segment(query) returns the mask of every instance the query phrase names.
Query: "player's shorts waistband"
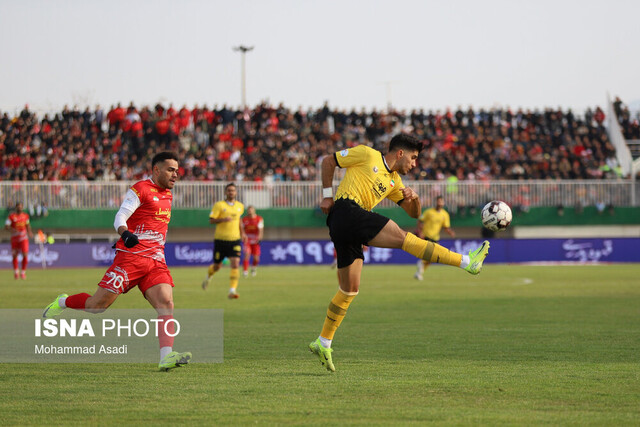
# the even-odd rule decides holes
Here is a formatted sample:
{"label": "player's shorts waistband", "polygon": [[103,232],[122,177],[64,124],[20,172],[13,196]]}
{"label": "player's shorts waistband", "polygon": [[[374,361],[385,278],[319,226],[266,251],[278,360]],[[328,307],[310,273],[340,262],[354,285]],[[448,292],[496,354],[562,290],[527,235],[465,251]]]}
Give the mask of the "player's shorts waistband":
{"label": "player's shorts waistband", "polygon": [[341,205],[347,207],[358,207],[362,209],[367,210],[362,206],[352,199],[350,199],[346,197],[342,197],[335,200],[334,204],[337,206]]}

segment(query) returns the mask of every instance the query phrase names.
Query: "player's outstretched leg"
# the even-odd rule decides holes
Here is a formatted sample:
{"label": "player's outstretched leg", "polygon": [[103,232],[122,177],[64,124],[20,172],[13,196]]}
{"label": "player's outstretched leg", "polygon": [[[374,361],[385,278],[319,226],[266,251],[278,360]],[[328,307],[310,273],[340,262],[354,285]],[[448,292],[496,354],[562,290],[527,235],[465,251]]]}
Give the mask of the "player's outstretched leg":
{"label": "player's outstretched leg", "polygon": [[47,306],[43,312],[42,318],[53,318],[61,314],[66,307],[61,307],[59,300],[68,296],[67,294],[60,294],[54,301]]}
{"label": "player's outstretched leg", "polygon": [[180,353],[173,351],[163,358],[159,364],[159,371],[167,371],[171,369],[180,367],[180,366],[188,364],[192,358],[192,352],[186,352]]}
{"label": "player's outstretched leg", "polygon": [[309,346],[310,351],[318,356],[321,363],[328,371],[335,372],[335,367],[332,361],[332,348],[327,348],[323,347],[319,337],[314,342],[310,343]]}
{"label": "player's outstretched leg", "polygon": [[474,251],[469,252],[469,265],[463,268],[468,272],[472,274],[476,275],[480,273],[483,267],[483,263],[488,253],[490,245],[488,241],[485,240],[479,248]]}

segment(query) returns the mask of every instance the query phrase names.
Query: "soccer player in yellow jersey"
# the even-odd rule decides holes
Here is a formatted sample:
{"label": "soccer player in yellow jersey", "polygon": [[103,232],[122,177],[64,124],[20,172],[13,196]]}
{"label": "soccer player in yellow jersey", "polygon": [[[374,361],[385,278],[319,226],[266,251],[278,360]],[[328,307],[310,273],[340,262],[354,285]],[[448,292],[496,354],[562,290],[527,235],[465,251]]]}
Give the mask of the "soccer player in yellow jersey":
{"label": "soccer player in yellow jersey", "polygon": [[[455,238],[455,233],[451,228],[450,221],[450,217],[448,213],[444,208],[444,198],[437,195],[435,207],[426,209],[418,219],[417,236],[422,239],[436,243],[440,241],[440,232],[443,228],[452,238]],[[430,263],[428,260],[418,260],[417,266],[417,270],[414,277],[419,280],[423,280],[423,273]]]}
{"label": "soccer player in yellow jersey", "polygon": [[[392,137],[387,154],[362,145],[340,151],[324,158],[322,165],[323,198],[320,207],[327,216],[327,223],[337,254],[339,290],[331,301],[320,336],[308,348],[318,356],[323,366],[330,371],[335,371],[332,356],[331,342],[337,329],[342,321],[350,304],[359,291],[360,280],[364,257],[362,245],[387,248],[400,248],[418,258],[462,268],[472,274],[478,274],[489,249],[489,242],[485,241],[479,248],[466,255],[455,253],[435,243],[422,240],[412,233],[405,232],[393,221],[370,210],[386,197],[394,201],[413,218],[418,218],[421,208],[418,195],[410,188],[404,186],[400,177],[415,167],[422,145],[421,141],[408,135],[400,134]],[[346,173],[340,184],[334,198],[332,184],[336,167],[346,168]]]}
{"label": "soccer player in yellow jersey", "polygon": [[244,231],[242,227],[241,217],[244,212],[244,205],[236,199],[237,195],[237,189],[234,183],[230,183],[225,188],[225,200],[215,203],[209,216],[209,222],[216,225],[214,240],[214,263],[209,266],[207,276],[202,283],[203,290],[207,288],[213,276],[221,267],[222,263],[225,258],[229,258],[231,270],[230,277],[230,287],[228,297],[230,299],[238,299],[237,288],[240,275],[239,271],[241,248],[241,241],[245,238]]}

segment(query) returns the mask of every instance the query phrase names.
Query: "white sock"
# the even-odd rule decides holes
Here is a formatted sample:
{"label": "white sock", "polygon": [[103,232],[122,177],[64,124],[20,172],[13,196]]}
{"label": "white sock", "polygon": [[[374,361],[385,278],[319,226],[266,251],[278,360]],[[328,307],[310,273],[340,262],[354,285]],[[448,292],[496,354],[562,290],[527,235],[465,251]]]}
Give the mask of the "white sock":
{"label": "white sock", "polygon": [[166,346],[160,348],[160,361],[162,361],[168,354],[172,352],[172,347],[168,346]]}
{"label": "white sock", "polygon": [[61,308],[67,308],[66,305],[66,301],[67,297],[63,297],[58,299],[58,303]]}
{"label": "white sock", "polygon": [[462,259],[461,261],[460,268],[466,268],[470,263],[470,259],[469,255],[462,255]]}
{"label": "white sock", "polygon": [[320,336],[319,338],[321,343],[324,348],[330,348],[331,346],[332,340],[324,338],[325,337]]}
{"label": "white sock", "polygon": [[236,289],[234,288],[230,288],[229,293],[230,294],[236,294]]}

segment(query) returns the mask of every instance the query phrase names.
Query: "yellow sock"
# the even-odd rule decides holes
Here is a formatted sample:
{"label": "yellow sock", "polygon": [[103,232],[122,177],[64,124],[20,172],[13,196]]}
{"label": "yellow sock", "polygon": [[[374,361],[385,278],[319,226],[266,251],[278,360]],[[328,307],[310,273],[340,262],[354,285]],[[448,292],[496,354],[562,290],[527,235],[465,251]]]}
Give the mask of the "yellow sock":
{"label": "yellow sock", "polygon": [[240,273],[239,268],[232,268],[230,274],[230,289],[236,290],[235,289],[237,288],[240,275]]}
{"label": "yellow sock", "polygon": [[462,260],[462,255],[451,251],[436,243],[420,239],[412,233],[407,233],[402,246],[402,250],[431,263],[439,263],[459,267]]}
{"label": "yellow sock", "polygon": [[208,277],[212,277],[216,272],[214,268],[214,264],[210,264],[208,268]]}
{"label": "yellow sock", "polygon": [[337,329],[340,325],[346,314],[348,308],[353,299],[357,294],[357,292],[353,293],[346,293],[340,289],[332,299],[327,311],[327,316],[324,323],[321,334],[321,337],[332,340]]}

